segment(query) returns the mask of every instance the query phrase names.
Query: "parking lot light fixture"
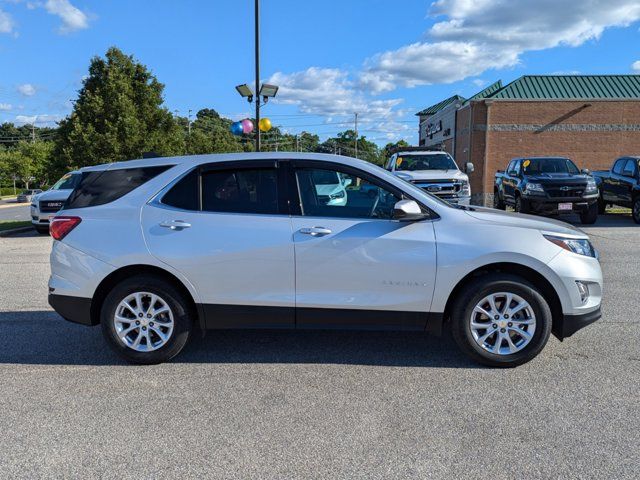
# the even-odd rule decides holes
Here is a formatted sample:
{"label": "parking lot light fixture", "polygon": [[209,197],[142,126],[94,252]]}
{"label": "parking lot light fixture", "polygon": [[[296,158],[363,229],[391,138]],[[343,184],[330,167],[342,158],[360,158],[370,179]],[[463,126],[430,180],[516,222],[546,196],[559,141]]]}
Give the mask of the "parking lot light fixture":
{"label": "parking lot light fixture", "polygon": [[242,84],[235,87],[238,92],[243,98],[247,98],[247,99],[250,104],[253,100],[253,92],[250,87],[246,84]]}
{"label": "parking lot light fixture", "polygon": [[278,91],[279,87],[275,85],[267,84],[262,84],[262,85],[259,92],[259,96],[263,97],[263,101],[266,103],[268,100],[268,98],[275,97]]}

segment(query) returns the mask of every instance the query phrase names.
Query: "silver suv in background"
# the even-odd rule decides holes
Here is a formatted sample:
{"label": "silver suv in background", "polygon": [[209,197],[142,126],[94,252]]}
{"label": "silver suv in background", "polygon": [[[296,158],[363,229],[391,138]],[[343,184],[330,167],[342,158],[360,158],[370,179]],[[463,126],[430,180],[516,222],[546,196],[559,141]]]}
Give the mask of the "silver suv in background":
{"label": "silver suv in background", "polygon": [[393,154],[386,163],[385,168],[399,177],[440,198],[454,204],[470,205],[471,191],[468,174],[474,172],[474,166],[470,162],[465,165],[465,172],[461,171],[457,164],[449,153],[428,147],[410,147],[399,150]]}
{"label": "silver suv in background", "polygon": [[[49,304],[66,319],[86,325],[100,325],[108,344],[127,360],[138,363],[160,363],[178,354],[196,329],[254,328],[325,328],[406,330],[438,333],[449,327],[458,345],[474,359],[492,366],[517,366],[537,356],[552,333],[562,340],[600,317],[602,274],[597,256],[586,234],[565,223],[484,208],[453,206],[366,161],[332,155],[273,152],[146,159],[85,168],[80,183],[51,223],[52,247]],[[337,177],[345,187],[345,201],[332,199]],[[333,185],[328,195],[322,185]]]}
{"label": "silver suv in background", "polygon": [[62,208],[65,202],[73,190],[79,183],[82,174],[78,171],[74,171],[66,174],[47,190],[32,197],[30,211],[31,221],[39,234],[49,234],[49,229],[50,219]]}

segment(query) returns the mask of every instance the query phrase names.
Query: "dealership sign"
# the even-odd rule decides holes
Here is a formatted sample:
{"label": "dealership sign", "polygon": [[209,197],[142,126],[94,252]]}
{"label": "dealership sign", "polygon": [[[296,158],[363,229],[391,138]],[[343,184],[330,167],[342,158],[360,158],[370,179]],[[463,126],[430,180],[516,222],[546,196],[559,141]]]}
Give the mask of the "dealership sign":
{"label": "dealership sign", "polygon": [[436,123],[431,123],[427,124],[426,131],[426,135],[431,137],[436,133],[440,132],[443,128],[442,125],[442,121],[441,120]]}

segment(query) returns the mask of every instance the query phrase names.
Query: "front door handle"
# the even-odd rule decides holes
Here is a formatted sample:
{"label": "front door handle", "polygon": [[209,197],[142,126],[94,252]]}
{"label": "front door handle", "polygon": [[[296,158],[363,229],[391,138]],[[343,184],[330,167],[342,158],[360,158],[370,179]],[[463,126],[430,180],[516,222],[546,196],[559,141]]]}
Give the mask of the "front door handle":
{"label": "front door handle", "polygon": [[190,228],[191,224],[187,222],[180,220],[172,220],[170,221],[165,221],[159,224],[160,226],[161,227],[168,228],[172,230],[176,230],[178,231],[182,230],[186,228]]}
{"label": "front door handle", "polygon": [[317,227],[310,227],[302,228],[300,229],[300,233],[309,235],[314,236],[322,236],[327,235],[332,233],[333,232],[329,229],[324,227],[320,227],[316,226]]}

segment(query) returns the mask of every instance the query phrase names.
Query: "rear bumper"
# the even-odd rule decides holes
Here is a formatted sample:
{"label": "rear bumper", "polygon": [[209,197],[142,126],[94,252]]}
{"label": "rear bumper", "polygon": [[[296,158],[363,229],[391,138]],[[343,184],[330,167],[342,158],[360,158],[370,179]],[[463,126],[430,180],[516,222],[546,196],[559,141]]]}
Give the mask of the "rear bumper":
{"label": "rear bumper", "polygon": [[60,295],[50,293],[48,296],[48,303],[54,310],[66,320],[75,323],[77,323],[89,326],[97,325],[98,322],[93,322],[92,320],[90,311],[91,307],[91,299],[89,298]]}
{"label": "rear bumper", "polygon": [[558,320],[554,322],[552,330],[553,334],[561,341],[565,338],[572,336],[576,332],[601,318],[601,310],[599,306],[597,309],[591,312],[577,315],[564,315]]}

